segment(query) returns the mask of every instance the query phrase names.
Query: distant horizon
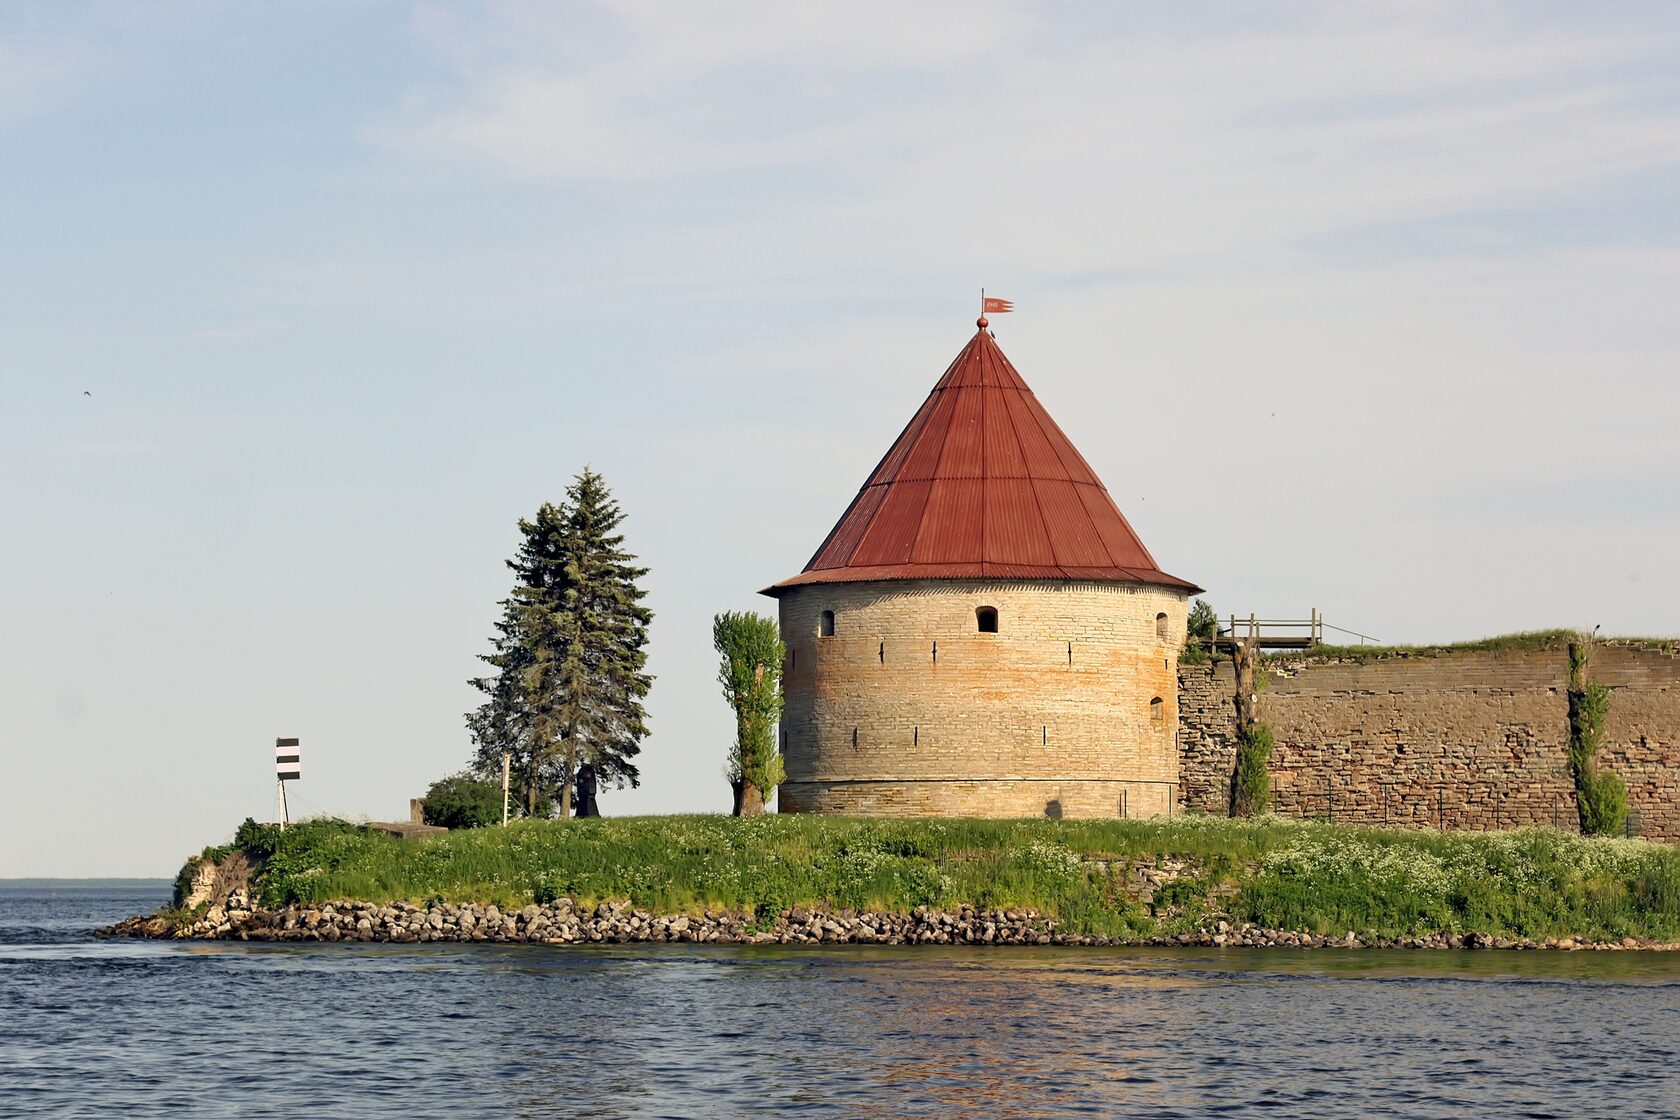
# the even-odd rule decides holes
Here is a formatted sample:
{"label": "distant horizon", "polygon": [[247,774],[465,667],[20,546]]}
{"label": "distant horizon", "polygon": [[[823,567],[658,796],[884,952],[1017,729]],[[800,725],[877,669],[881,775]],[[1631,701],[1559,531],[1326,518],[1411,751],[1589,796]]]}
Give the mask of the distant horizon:
{"label": "distant horizon", "polygon": [[28,877],[0,878],[0,889],[15,887],[91,886],[96,885],[126,886],[130,885],[169,886],[174,881],[172,876],[135,877],[131,876],[93,876],[89,877]]}

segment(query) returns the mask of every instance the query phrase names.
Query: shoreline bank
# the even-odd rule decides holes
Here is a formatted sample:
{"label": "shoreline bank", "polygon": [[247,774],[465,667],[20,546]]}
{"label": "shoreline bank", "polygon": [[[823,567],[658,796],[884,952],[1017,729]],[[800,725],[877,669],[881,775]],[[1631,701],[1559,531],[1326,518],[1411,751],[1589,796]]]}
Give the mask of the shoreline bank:
{"label": "shoreline bank", "polygon": [[96,936],[180,940],[274,941],[296,943],[524,943],[558,945],[650,943],[693,943],[741,945],[838,944],[977,946],[1192,947],[1445,950],[1468,949],[1584,951],[1680,951],[1680,942],[1633,938],[1605,941],[1568,937],[1531,938],[1444,931],[1405,937],[1362,936],[1352,930],[1341,937],[1219,921],[1207,928],[1171,934],[1132,937],[1083,934],[1062,929],[1056,920],[1030,909],[918,908],[910,914],[815,910],[795,906],[770,922],[731,912],[663,915],[614,901],[580,909],[567,899],[505,911],[494,905],[339,902],[264,909],[238,894],[199,916],[139,915],[94,931]]}
{"label": "shoreline bank", "polygon": [[1466,837],[1262,819],[1184,818],[1104,821],[981,821],[669,817],[534,821],[404,842],[346,822],[321,819],[280,830],[246,821],[229,844],[207,849],[182,867],[172,905],[115,931],[162,937],[285,940],[512,940],[556,942],[705,940],[745,944],[779,943],[1358,946],[1415,948],[1680,945],[1680,848],[1634,840],[1589,839],[1538,829]]}

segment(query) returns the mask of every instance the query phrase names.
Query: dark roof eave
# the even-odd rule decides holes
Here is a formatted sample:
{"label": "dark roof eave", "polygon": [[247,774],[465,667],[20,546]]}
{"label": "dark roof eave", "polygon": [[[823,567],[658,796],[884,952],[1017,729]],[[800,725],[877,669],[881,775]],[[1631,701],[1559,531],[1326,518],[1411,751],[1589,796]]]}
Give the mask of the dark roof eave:
{"label": "dark roof eave", "polygon": [[[1117,571],[1112,574],[1076,574],[1063,571],[1056,574],[1015,574],[976,572],[951,572],[941,565],[927,565],[924,571],[907,570],[910,565],[895,565],[896,570],[844,567],[804,572],[760,590],[759,594],[779,599],[782,594],[797,587],[825,584],[930,580],[1010,580],[1023,582],[1100,583],[1119,583],[1166,587],[1182,591],[1188,595],[1203,594],[1205,589],[1189,581],[1158,570]],[[967,569],[974,565],[958,565]]]}

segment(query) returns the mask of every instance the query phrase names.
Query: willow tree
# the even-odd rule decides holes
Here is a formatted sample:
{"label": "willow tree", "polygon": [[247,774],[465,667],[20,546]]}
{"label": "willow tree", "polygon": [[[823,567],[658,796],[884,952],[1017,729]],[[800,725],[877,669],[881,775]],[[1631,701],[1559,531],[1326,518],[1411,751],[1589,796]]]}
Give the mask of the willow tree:
{"label": "willow tree", "polygon": [[478,747],[478,768],[499,767],[502,752],[513,754],[528,813],[550,799],[558,800],[560,816],[570,816],[573,784],[580,766],[588,762],[598,781],[612,787],[640,784],[635,760],[647,731],[643,704],[653,679],[644,671],[651,612],[640,603],[646,594],[638,584],[647,573],[623,547],[622,511],[599,475],[586,467],[568,488],[564,505],[543,504],[533,521],[520,520],[523,538],[517,555],[507,563],[517,578],[484,660],[497,669],[496,675],[472,681],[489,699],[467,719]]}
{"label": "willow tree", "polygon": [[739,816],[762,815],[765,804],[786,776],[775,736],[783,704],[781,684],[785,652],[775,620],[755,613],[725,612],[714,617],[714,645],[721,657],[719,681],[736,717],[736,735],[729,753],[727,770],[734,792],[734,813]]}

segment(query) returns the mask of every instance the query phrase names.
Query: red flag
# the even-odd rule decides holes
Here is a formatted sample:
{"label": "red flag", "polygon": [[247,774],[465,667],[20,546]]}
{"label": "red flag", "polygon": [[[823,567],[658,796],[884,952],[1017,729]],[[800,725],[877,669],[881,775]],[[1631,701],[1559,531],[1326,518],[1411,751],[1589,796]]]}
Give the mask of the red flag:
{"label": "red flag", "polygon": [[988,314],[1013,312],[1013,301],[996,297],[983,297],[982,314]]}

